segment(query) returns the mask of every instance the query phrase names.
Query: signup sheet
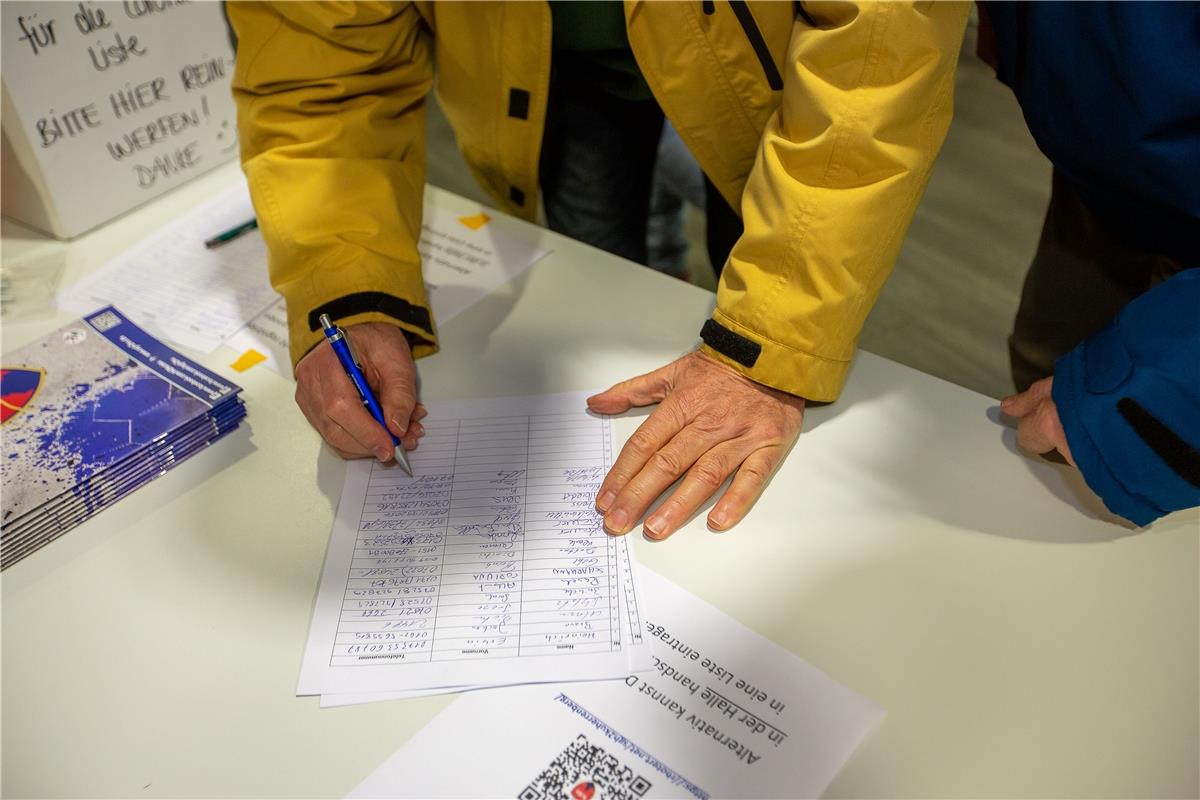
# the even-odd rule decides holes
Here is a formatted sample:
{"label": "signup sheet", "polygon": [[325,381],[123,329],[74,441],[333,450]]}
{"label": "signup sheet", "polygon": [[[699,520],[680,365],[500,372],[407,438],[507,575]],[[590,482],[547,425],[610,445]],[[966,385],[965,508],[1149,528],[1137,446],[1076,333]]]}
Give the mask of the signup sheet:
{"label": "signup sheet", "polygon": [[595,493],[613,457],[610,422],[587,412],[584,393],[431,403],[420,447],[411,453],[412,478],[396,468],[369,461],[350,462],[327,554],[298,687],[297,694],[387,693],[539,682],[620,678],[649,666],[632,553],[626,539],[607,536],[594,506]]}

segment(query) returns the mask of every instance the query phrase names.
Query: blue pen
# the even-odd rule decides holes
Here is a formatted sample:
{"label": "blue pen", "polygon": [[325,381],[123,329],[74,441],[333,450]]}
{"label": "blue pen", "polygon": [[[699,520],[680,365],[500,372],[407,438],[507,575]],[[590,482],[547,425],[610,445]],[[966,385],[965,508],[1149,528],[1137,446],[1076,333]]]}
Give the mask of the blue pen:
{"label": "blue pen", "polygon": [[[356,389],[369,413],[387,430],[387,425],[382,410],[372,392],[350,347],[350,343],[344,330],[334,325],[328,315],[323,314],[318,318],[326,336],[351,382]],[[399,439],[389,432],[395,447],[395,457],[397,464],[410,476],[414,475]]]}

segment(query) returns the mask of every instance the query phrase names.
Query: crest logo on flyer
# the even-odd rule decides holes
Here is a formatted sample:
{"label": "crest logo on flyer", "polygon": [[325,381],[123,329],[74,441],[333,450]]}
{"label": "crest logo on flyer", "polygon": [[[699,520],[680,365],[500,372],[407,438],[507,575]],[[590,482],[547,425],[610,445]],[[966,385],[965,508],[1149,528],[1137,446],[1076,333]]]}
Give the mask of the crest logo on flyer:
{"label": "crest logo on flyer", "polygon": [[0,424],[5,423],[30,403],[41,385],[43,374],[42,370],[26,368],[1,368],[0,373]]}
{"label": "crest logo on flyer", "polygon": [[595,784],[589,781],[579,783],[573,787],[570,794],[572,800],[592,800],[596,793],[596,789]]}

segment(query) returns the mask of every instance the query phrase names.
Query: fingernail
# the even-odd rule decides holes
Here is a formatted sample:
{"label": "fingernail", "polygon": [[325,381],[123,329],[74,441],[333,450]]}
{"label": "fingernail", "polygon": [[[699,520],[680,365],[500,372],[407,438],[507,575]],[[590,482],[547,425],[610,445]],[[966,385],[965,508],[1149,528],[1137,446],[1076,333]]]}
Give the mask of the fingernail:
{"label": "fingernail", "polygon": [[596,502],[596,508],[603,513],[607,511],[617,496],[614,491],[610,489],[602,493],[598,498]]}
{"label": "fingernail", "polygon": [[1015,395],[1013,396],[1008,396],[1002,399],[1000,404],[1002,408],[1006,408],[1012,405],[1015,400]]}
{"label": "fingernail", "polygon": [[655,539],[661,538],[666,528],[666,520],[663,516],[655,515],[645,521],[644,526],[644,533],[649,537]]}
{"label": "fingernail", "polygon": [[623,509],[617,509],[605,518],[604,523],[605,527],[611,532],[616,533],[625,533],[627,528],[628,520],[628,513]]}
{"label": "fingernail", "polygon": [[384,448],[378,448],[375,452],[376,458],[382,463],[386,463],[393,455],[391,450]]}
{"label": "fingernail", "polygon": [[727,512],[723,509],[716,509],[709,517],[709,523],[713,528],[722,529],[726,526],[729,518]]}

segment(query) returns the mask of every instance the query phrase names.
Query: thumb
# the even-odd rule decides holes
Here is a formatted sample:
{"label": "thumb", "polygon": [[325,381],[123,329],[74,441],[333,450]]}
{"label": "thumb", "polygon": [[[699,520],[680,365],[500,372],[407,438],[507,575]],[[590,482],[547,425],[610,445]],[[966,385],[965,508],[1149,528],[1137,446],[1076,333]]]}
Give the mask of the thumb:
{"label": "thumb", "polygon": [[634,406],[643,406],[661,402],[670,392],[671,384],[668,366],[616,384],[607,390],[587,399],[588,408],[596,413],[605,414],[614,414],[621,413]]}
{"label": "thumb", "polygon": [[1042,401],[1050,398],[1053,378],[1049,377],[1038,381],[1033,384],[1024,392],[1008,396],[1001,401],[1001,408],[1004,413],[1013,417],[1024,417],[1036,409]]}

